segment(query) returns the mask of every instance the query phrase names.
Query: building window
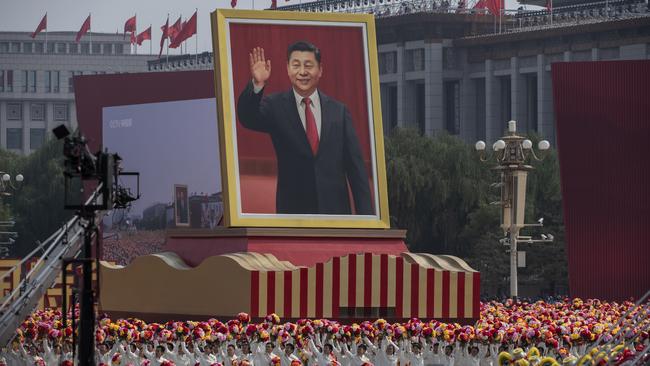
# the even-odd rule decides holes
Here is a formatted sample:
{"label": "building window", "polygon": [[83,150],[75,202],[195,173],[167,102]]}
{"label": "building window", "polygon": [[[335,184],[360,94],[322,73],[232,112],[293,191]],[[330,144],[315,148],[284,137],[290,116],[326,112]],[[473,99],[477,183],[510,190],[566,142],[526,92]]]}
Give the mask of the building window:
{"label": "building window", "polygon": [[9,43],[5,42],[0,42],[0,53],[8,53],[9,51]]}
{"label": "building window", "polygon": [[415,112],[416,122],[418,126],[418,129],[421,135],[426,135],[426,114],[425,109],[426,105],[425,92],[425,83],[417,83],[416,86]]}
{"label": "building window", "polygon": [[92,46],[92,53],[95,54],[100,54],[101,52],[101,48],[99,43],[93,43]]}
{"label": "building window", "polygon": [[382,113],[384,124],[384,131],[386,135],[390,134],[393,129],[397,126],[397,86],[394,84],[382,84],[381,87]]}
{"label": "building window", "polygon": [[66,104],[54,104],[54,120],[57,121],[67,121],[68,119],[68,105]]}
{"label": "building window", "polygon": [[68,92],[72,93],[73,91],[74,93],[74,84],[73,79],[75,75],[75,73],[74,71],[70,71],[69,73],[68,80]]}
{"label": "building window", "polygon": [[45,104],[43,103],[32,103],[30,108],[31,120],[34,121],[44,121],[45,119]]}
{"label": "building window", "polygon": [[54,42],[50,42],[46,44],[47,53],[54,53],[55,46]]}
{"label": "building window", "polygon": [[64,43],[56,43],[56,53],[66,53],[66,44]]}
{"label": "building window", "polygon": [[443,68],[446,69],[457,69],[459,65],[458,64],[457,53],[456,53],[454,48],[446,47],[447,48],[443,48]]}
{"label": "building window", "polygon": [[22,142],[23,142],[23,138],[22,133],[23,129],[21,128],[7,128],[7,149],[12,149],[21,150],[23,145]]}
{"label": "building window", "polygon": [[89,44],[88,42],[84,42],[80,44],[81,48],[81,53],[84,54],[89,54]]}
{"label": "building window", "polygon": [[24,42],[22,52],[25,53],[32,53],[33,47],[31,42]]}
{"label": "building window", "polygon": [[43,128],[31,128],[30,131],[30,149],[32,150],[36,150],[40,148],[43,144],[45,140],[45,129]]}
{"label": "building window", "polygon": [[44,84],[44,92],[46,93],[50,93],[51,91],[51,76],[52,72],[50,71],[45,71]]}
{"label": "building window", "polygon": [[619,59],[620,57],[620,51],[619,47],[614,47],[610,48],[603,48],[599,50],[599,59],[602,60],[612,60]]}
{"label": "building window", "polygon": [[13,70],[6,70],[6,84],[5,91],[10,92],[14,91],[13,90],[14,81],[13,74]]}
{"label": "building window", "polygon": [[396,52],[384,52],[379,54],[379,74],[392,74],[397,72],[397,62]]}
{"label": "building window", "polygon": [[74,54],[78,53],[79,51],[78,44],[76,43],[70,43],[69,46],[69,53]]}
{"label": "building window", "polygon": [[419,71],[424,70],[424,49],[413,49],[411,50],[406,50],[405,55],[405,71],[409,72],[410,71]]}
{"label": "building window", "polygon": [[0,92],[4,92],[5,86],[5,72],[4,70],[0,70]]}
{"label": "building window", "polygon": [[444,114],[447,131],[453,135],[458,135],[460,132],[460,85],[459,81],[445,81],[443,92]]}
{"label": "building window", "polygon": [[124,49],[123,44],[116,44],[114,45],[115,53],[116,54],[120,55],[124,53]]}
{"label": "building window", "polygon": [[23,73],[23,92],[29,92],[33,93],[36,92],[36,71],[30,70],[24,70]]}
{"label": "building window", "polygon": [[9,103],[8,102],[6,111],[7,113],[7,120],[18,121],[22,120],[22,103]]}
{"label": "building window", "polygon": [[57,93],[60,91],[60,72],[58,71],[46,71],[44,81],[45,79],[45,92],[48,93],[52,92]]}
{"label": "building window", "polygon": [[36,76],[36,71],[34,70],[27,72],[28,76],[29,87],[28,88],[29,92],[34,93],[36,92],[36,87],[37,83]]}
{"label": "building window", "polygon": [[501,117],[498,123],[503,127],[504,132],[508,122],[512,119],[511,110],[512,112],[511,85],[511,80],[510,76],[504,76],[498,78],[499,82],[500,92],[500,114],[496,114]]}
{"label": "building window", "polygon": [[538,131],[538,125],[537,121],[538,113],[538,107],[537,82],[537,75],[533,74],[526,77],[527,97],[526,102],[527,106],[526,110],[527,114],[527,131]]}
{"label": "building window", "polygon": [[17,53],[20,52],[20,42],[11,42],[10,44],[10,48],[9,52],[13,53]]}
{"label": "building window", "polygon": [[52,80],[51,78],[52,86],[52,90],[55,94],[56,93],[60,92],[60,71],[52,71]]}
{"label": "building window", "polygon": [[37,53],[43,53],[44,47],[44,46],[43,42],[35,42],[34,47],[35,45],[34,52]]}
{"label": "building window", "polygon": [[473,81],[474,90],[476,91],[475,108],[475,118],[474,122],[475,128],[475,138],[478,140],[486,140],[486,93],[485,78],[480,78]]}
{"label": "building window", "polygon": [[81,71],[71,71],[69,72],[68,83],[68,90],[70,93],[74,92],[74,79],[73,81],[74,76],[83,75],[83,72]]}

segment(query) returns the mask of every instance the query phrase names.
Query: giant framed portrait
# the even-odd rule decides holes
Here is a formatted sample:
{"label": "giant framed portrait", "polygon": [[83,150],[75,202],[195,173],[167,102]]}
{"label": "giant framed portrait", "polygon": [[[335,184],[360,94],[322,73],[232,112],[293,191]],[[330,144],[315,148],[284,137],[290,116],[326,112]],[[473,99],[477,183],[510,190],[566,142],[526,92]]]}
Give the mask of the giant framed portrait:
{"label": "giant framed portrait", "polygon": [[225,211],[224,219],[227,226],[254,227],[389,228],[389,223],[374,16],[365,14],[334,14],[269,11],[221,10],[212,13],[215,78]]}

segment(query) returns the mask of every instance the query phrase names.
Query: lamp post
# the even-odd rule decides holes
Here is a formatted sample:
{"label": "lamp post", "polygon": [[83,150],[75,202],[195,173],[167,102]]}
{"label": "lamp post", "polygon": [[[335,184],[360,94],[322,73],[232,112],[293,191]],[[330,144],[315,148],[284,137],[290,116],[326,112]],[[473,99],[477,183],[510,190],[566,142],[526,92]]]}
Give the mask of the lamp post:
{"label": "lamp post", "polygon": [[[10,218],[11,219],[0,221],[0,258],[5,258],[9,256],[10,250],[8,246],[10,246],[14,244],[17,237],[18,237],[18,233],[14,231],[9,231],[15,224],[15,220]],[[0,197],[4,197],[13,195],[11,191],[15,191],[20,188],[20,183],[21,185],[24,179],[23,174],[18,174],[14,177],[15,185],[12,181],[11,175],[0,170]]]}
{"label": "lamp post", "polygon": [[[7,196],[12,195],[8,191],[9,189],[13,190],[17,190],[19,187],[13,184],[12,181],[11,175],[5,172],[0,171],[0,194]],[[20,184],[23,182],[24,178],[22,174],[18,174],[14,177],[14,181],[18,184]]]}
{"label": "lamp post", "polygon": [[[524,224],[527,174],[534,168],[525,162],[531,157],[540,162],[543,158],[538,157],[534,150],[532,141],[516,134],[516,121],[509,121],[507,134],[492,144],[493,152],[489,157],[486,153],[486,145],[484,141],[476,141],[475,148],[479,153],[480,160],[486,162],[492,159],[498,164],[494,168],[500,175],[500,182],[495,185],[501,187],[501,200],[492,204],[499,204],[502,208],[500,221],[505,237],[499,241],[510,246],[510,294],[514,301],[518,296],[517,259],[517,243],[535,243],[552,242],[553,238],[552,234],[542,235],[541,239],[534,239],[530,236],[519,236],[520,231],[523,227],[534,226],[543,226],[543,219],[539,220],[537,224]],[[546,151],[551,147],[547,140],[541,140],[538,144],[538,151]]]}

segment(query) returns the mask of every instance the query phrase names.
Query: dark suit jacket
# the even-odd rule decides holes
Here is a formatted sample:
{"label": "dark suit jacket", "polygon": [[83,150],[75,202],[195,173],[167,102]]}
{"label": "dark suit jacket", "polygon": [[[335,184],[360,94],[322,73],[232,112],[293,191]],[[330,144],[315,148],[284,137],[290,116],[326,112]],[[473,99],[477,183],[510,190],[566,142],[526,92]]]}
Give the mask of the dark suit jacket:
{"label": "dark suit jacket", "polygon": [[276,154],[278,175],[276,199],[277,213],[300,214],[352,214],[348,191],[348,181],[352,191],[356,210],[356,214],[373,215],[368,178],[349,111],[343,104],[328,97],[319,91],[321,110],[321,131],[318,150],[315,156],[312,152],[296,106],[296,101],[292,90],[263,97],[263,91],[255,95],[251,80],[238,98],[237,112],[240,123],[247,128],[270,134]]}

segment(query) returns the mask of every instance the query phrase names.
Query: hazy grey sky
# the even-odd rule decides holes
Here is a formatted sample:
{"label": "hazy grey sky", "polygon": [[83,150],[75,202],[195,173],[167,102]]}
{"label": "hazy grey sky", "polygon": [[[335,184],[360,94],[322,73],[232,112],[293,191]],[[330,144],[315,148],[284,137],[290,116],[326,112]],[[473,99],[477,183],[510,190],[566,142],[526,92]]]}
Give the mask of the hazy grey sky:
{"label": "hazy grey sky", "polygon": [[[137,31],[143,30],[152,25],[153,48],[155,53],[161,37],[160,27],[165,23],[168,12],[171,24],[181,15],[188,19],[198,7],[198,51],[212,50],[210,31],[209,13],[217,8],[231,8],[229,0],[102,0],[0,0],[0,31],[33,31],[44,14],[48,12],[48,31],[78,31],[88,14],[92,13],[91,24],[93,32],[122,32],[125,20],[137,13]],[[261,9],[269,8],[272,0],[238,0],[237,9]],[[187,41],[187,50],[192,53],[195,51],[195,36]],[[278,6],[299,3],[303,0],[278,0]],[[518,6],[516,0],[506,0],[506,8],[515,10]],[[139,53],[149,52],[149,41],[145,41],[141,47]],[[170,54],[180,53],[180,49],[170,50]],[[476,0],[470,0],[472,5]]]}

